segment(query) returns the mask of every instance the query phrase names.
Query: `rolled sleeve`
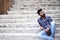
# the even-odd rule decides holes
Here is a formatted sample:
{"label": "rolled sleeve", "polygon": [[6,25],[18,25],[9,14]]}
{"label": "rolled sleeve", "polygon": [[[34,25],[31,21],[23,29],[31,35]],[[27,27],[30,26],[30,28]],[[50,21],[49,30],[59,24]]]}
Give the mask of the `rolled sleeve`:
{"label": "rolled sleeve", "polygon": [[42,27],[42,24],[38,18],[38,22],[41,27]]}

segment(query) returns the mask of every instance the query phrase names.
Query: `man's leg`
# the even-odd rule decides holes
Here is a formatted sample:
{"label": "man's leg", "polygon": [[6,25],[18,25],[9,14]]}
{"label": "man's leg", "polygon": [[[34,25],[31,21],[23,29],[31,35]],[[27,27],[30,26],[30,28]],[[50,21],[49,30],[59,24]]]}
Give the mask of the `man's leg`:
{"label": "man's leg", "polygon": [[42,39],[47,40],[54,40],[54,38],[47,36],[45,30],[44,30],[40,32],[39,35]]}
{"label": "man's leg", "polygon": [[51,37],[53,37],[54,39],[55,34],[56,26],[54,22],[51,22]]}

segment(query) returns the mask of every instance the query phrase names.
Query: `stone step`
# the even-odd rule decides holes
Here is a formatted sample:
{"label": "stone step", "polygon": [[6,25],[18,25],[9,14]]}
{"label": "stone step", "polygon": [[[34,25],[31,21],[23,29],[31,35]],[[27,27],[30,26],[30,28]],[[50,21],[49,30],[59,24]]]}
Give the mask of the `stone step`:
{"label": "stone step", "polygon": [[[35,34],[24,34],[16,33],[10,34],[12,33],[8,34],[10,33],[4,33],[0,35],[0,40],[39,40],[41,39],[37,37],[35,36],[33,35]],[[31,36],[30,37],[30,35],[31,35]]]}
{"label": "stone step", "polygon": [[0,23],[25,23],[34,22],[34,23],[38,21],[34,19],[33,20],[31,19],[0,19]]}
{"label": "stone step", "polygon": [[39,0],[17,0],[19,1],[15,0],[15,2],[28,2],[26,1],[31,2],[35,2]]}
{"label": "stone step", "polygon": [[34,7],[46,5],[45,6],[47,5],[48,6],[60,6],[60,3],[43,3],[33,2],[35,3],[31,2],[32,3],[28,2],[28,5],[26,1],[26,3],[24,2],[20,2],[14,5],[12,6],[16,8],[18,7],[22,7],[20,6],[24,7],[28,7],[26,6],[31,7],[32,5],[32,7],[36,6]]}
{"label": "stone step", "polygon": [[59,1],[43,1],[35,0],[37,1],[17,1],[16,0],[15,5],[18,4],[22,3],[22,5],[27,4],[27,3],[28,2],[28,4],[33,4],[36,3],[34,4],[43,3],[47,3],[48,4],[53,3],[51,4],[55,3],[59,3]]}
{"label": "stone step", "polygon": [[37,0],[31,0],[33,1],[29,0],[26,1],[24,0],[23,1],[19,0],[17,1],[15,1],[15,4],[21,2],[19,3],[23,2],[21,3],[25,2],[23,3],[31,2],[29,3],[34,2],[32,3],[36,2],[34,3],[38,2],[43,3],[56,3],[60,1],[53,0],[55,1],[50,0],[52,1],[44,0],[39,0],[41,1]]}
{"label": "stone step", "polygon": [[39,28],[0,28],[0,33],[37,33],[39,30]]}
{"label": "stone step", "polygon": [[[38,0],[18,0],[19,1],[23,1],[21,2],[25,1],[23,2],[28,1],[40,1]],[[42,1],[60,1],[58,0],[39,0]],[[15,1],[16,1],[16,0],[15,0]]]}
{"label": "stone step", "polygon": [[[40,16],[37,14],[22,14],[18,15],[0,15],[0,19],[38,19]],[[54,19],[59,19],[60,17],[60,15],[58,14],[51,14],[53,15],[49,14],[46,14],[47,17],[47,15],[53,18],[53,19],[56,18]]]}
{"label": "stone step", "polygon": [[[23,14],[36,14],[38,12],[34,11],[7,11],[9,15],[13,15],[16,14],[16,15]],[[44,9],[45,13],[50,14],[59,14],[60,12],[60,10],[45,10]]]}
{"label": "stone step", "polygon": [[[18,4],[18,7],[21,4],[21,5],[34,5],[35,4],[36,5],[40,4],[40,5],[54,5],[57,6],[60,5],[60,3],[38,3],[38,2],[28,2],[28,4],[27,4],[27,2],[18,2],[16,5]],[[18,3],[19,3],[19,4]]]}
{"label": "stone step", "polygon": [[[29,6],[25,7],[20,7],[22,6],[11,8],[10,11],[13,10],[11,11],[17,10],[15,11],[19,10],[17,11],[22,10],[33,10],[31,11],[36,10],[40,8],[41,8],[45,10],[60,10],[60,5],[59,7],[55,6],[52,6],[48,5],[50,6],[42,5],[42,7],[41,7],[37,5],[34,7],[34,8]],[[30,7],[30,8],[29,9],[29,7]]]}
{"label": "stone step", "polygon": [[[37,23],[37,19],[0,19],[0,23]],[[53,21],[56,21],[54,22],[59,23],[60,22],[60,18],[54,18]]]}
{"label": "stone step", "polygon": [[46,4],[42,5],[37,4],[39,5],[15,5],[11,8],[16,9],[20,8],[18,9],[24,8],[28,9],[33,8],[33,7],[39,9],[36,7],[43,8],[41,9],[45,8],[46,10],[46,6],[48,8],[52,8],[50,9],[54,8],[58,9],[60,6],[60,5],[48,5],[47,4],[45,5]]}
{"label": "stone step", "polygon": [[53,5],[57,6],[60,5],[60,3],[43,3],[40,5]]}
{"label": "stone step", "polygon": [[[10,34],[12,33],[8,34],[10,33],[0,33],[0,39],[3,40],[43,40],[39,38],[41,37],[37,36],[37,34],[30,34],[26,33],[28,34],[24,33],[20,34],[21,33],[16,33]],[[57,34],[56,33],[56,38],[59,39],[60,37],[59,35],[60,35],[60,34]]]}
{"label": "stone step", "polygon": [[[43,7],[41,7],[37,5],[32,7],[28,6],[30,7],[26,6],[28,7],[23,7],[11,8],[10,11],[12,10],[13,11],[17,10],[15,11],[19,10],[17,11],[22,10],[32,10],[33,11],[38,9],[41,8],[45,10],[60,10],[60,6],[58,7],[54,6],[50,6],[42,5]],[[37,7],[36,8],[36,6],[37,6]],[[44,6],[45,6],[46,7],[44,7]]]}
{"label": "stone step", "polygon": [[17,1],[16,0],[15,5],[18,3],[28,3],[26,2],[31,3],[36,3],[40,1],[37,0],[35,1]]}
{"label": "stone step", "polygon": [[26,3],[27,5],[27,2],[30,3],[36,3],[36,4],[40,2],[41,3],[59,3],[59,1],[41,1],[37,0],[39,1],[26,1],[21,2],[19,1],[14,4],[21,3]]}
{"label": "stone step", "polygon": [[51,7],[53,6],[48,7],[50,6],[40,7],[41,6],[32,8],[27,7],[15,8],[9,10],[11,11],[15,11],[19,10],[17,11],[22,10],[32,10],[33,11],[38,9],[41,8],[45,10],[60,10],[60,7],[54,7],[56,6]]}
{"label": "stone step", "polygon": [[50,5],[42,5],[42,7],[39,7],[45,10],[60,10],[60,6]]}
{"label": "stone step", "polygon": [[56,1],[54,0],[55,1],[49,0],[50,1],[46,0],[41,0],[41,3],[58,3],[60,1]]}
{"label": "stone step", "polygon": [[[39,27],[39,24],[37,23],[0,23],[0,28],[21,28],[19,27],[24,28],[34,28],[35,26],[35,28]],[[59,28],[60,28],[60,23],[56,23],[56,27]]]}
{"label": "stone step", "polygon": [[[40,28],[41,27],[37,28],[33,27],[35,28],[0,28],[0,33],[39,33],[40,32]],[[60,28],[56,28],[56,34],[60,34],[60,31],[59,33],[60,29]]]}

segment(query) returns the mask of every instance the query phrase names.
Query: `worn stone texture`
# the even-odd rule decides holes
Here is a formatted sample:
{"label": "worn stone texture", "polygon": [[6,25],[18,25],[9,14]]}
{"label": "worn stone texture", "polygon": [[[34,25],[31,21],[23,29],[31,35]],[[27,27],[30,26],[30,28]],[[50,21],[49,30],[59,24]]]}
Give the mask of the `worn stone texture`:
{"label": "worn stone texture", "polygon": [[60,37],[60,31],[59,33],[60,29],[60,1],[58,0],[14,0],[14,3],[12,8],[9,9],[11,10],[6,12],[8,12],[8,15],[0,15],[0,40],[43,40],[39,37],[38,33],[40,32],[40,27],[37,21],[37,19],[40,17],[38,16],[36,10],[37,12],[37,9],[41,8],[45,11],[46,15],[51,16],[53,20],[54,22],[55,20],[56,26],[56,31],[55,36],[58,40]]}

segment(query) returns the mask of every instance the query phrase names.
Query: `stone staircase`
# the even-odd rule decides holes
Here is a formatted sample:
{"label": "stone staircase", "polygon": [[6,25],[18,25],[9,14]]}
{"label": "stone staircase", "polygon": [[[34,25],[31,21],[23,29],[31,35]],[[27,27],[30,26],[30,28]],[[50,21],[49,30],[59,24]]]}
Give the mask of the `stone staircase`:
{"label": "stone staircase", "polygon": [[52,17],[56,24],[56,35],[55,35],[58,40],[60,37],[60,31],[59,33],[60,27],[60,14],[59,16],[60,10],[60,2],[59,4],[60,1],[58,0],[17,0],[19,1],[15,0],[14,4],[12,8],[9,9],[11,10],[6,12],[8,12],[8,15],[0,15],[0,40],[43,40],[39,37],[38,33],[40,32],[40,28],[38,23],[37,20],[39,17],[36,12],[37,10],[37,9],[41,8],[44,9],[44,10],[46,14],[47,15]]}
{"label": "stone staircase", "polygon": [[15,5],[12,6],[14,7],[10,9],[13,10],[17,10],[15,11],[19,10],[17,11],[22,10],[30,10],[31,11],[36,10],[40,8],[44,9],[45,10],[60,10],[60,1],[58,0],[17,0],[19,1],[15,0]]}

